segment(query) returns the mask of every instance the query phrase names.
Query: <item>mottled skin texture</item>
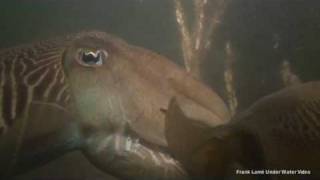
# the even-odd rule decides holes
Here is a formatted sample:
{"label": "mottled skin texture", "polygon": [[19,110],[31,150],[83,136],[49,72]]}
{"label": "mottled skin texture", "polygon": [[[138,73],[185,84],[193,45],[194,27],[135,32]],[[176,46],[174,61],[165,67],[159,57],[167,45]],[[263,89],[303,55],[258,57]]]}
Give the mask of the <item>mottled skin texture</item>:
{"label": "mottled skin texture", "polygon": [[[1,51],[1,117],[0,121],[2,135],[0,140],[1,160],[1,175],[10,176],[45,163],[70,151],[79,149],[87,156],[89,160],[99,168],[117,177],[134,179],[163,178],[185,178],[186,174],[181,165],[166,153],[167,144],[164,134],[165,111],[171,98],[180,97],[185,103],[186,107],[200,111],[193,111],[193,116],[210,117],[208,123],[211,127],[226,123],[229,119],[228,111],[224,103],[215,93],[164,57],[145,49],[130,45],[118,38],[101,32],[85,32],[63,38],[51,40]],[[101,67],[87,67],[79,64],[79,49],[101,50],[108,54]]]}
{"label": "mottled skin texture", "polygon": [[[210,129],[203,126],[199,126],[201,119],[195,119],[185,115],[177,100],[173,100],[168,111],[166,126],[166,135],[171,152],[180,160],[193,175],[209,177],[225,177],[234,175],[234,169],[241,167],[245,169],[278,169],[311,170],[312,176],[305,176],[319,178],[320,174],[319,162],[320,158],[320,82],[310,82],[304,84],[293,86],[272,94],[261,99],[252,105],[249,109],[235,117],[230,123]],[[290,179],[301,178],[301,176],[279,176],[278,178]],[[189,132],[196,132],[192,138],[184,139]],[[193,144],[190,148],[186,148],[188,144]],[[205,136],[200,134],[206,132]],[[274,177],[263,177],[266,178],[276,178]]]}

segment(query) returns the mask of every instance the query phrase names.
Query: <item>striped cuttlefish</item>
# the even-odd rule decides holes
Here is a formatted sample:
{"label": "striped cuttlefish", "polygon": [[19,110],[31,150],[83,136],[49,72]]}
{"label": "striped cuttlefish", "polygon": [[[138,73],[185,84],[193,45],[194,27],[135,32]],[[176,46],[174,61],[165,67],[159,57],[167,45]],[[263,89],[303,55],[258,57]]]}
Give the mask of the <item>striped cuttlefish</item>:
{"label": "striped cuttlefish", "polygon": [[229,119],[229,113],[225,104],[217,94],[166,58],[154,52],[127,43],[119,38],[103,32],[90,31],[6,49],[0,51],[0,145],[0,175],[5,178],[10,177],[46,163],[70,151],[79,150],[98,168],[117,177],[128,179],[181,179],[188,178],[188,174],[182,165],[167,152],[167,141],[164,134],[164,123],[168,104],[173,97],[178,97],[184,106],[193,117],[206,120],[207,126],[216,126],[226,123]]}

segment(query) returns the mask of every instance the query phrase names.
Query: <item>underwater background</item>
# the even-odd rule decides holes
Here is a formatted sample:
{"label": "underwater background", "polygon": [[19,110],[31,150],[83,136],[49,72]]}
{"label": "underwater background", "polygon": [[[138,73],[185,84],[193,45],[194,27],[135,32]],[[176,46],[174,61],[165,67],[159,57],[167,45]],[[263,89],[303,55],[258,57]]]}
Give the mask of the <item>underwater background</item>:
{"label": "underwater background", "polygon": [[[231,0],[226,9],[218,27],[212,35],[206,38],[212,39],[212,43],[206,57],[201,66],[204,74],[202,79],[214,89],[224,100],[228,102],[228,95],[226,91],[224,75],[225,67],[225,45],[228,40],[232,43],[233,51],[233,77],[235,96],[237,100],[236,112],[240,112],[245,109],[258,99],[286,86],[284,79],[284,72],[288,72],[297,82],[305,82],[320,79],[320,1],[314,0],[305,1],[301,0]],[[133,44],[147,48],[164,55],[178,64],[183,65],[183,56],[180,37],[175,12],[175,5],[173,0],[30,0],[1,0],[0,11],[0,49],[22,44],[86,30],[99,30],[114,34]],[[80,156],[72,153],[65,161],[60,159],[16,179],[23,179],[35,177],[40,178],[60,178],[65,170],[60,164],[66,162],[67,166],[72,166],[79,163],[73,161],[74,156]],[[95,179],[104,178],[105,174],[93,168],[89,170],[90,164],[84,160],[83,169],[68,169],[69,177],[79,177],[82,171],[82,179],[92,179],[93,173]],[[190,22],[195,21],[193,17],[193,0],[184,0],[183,4]]]}

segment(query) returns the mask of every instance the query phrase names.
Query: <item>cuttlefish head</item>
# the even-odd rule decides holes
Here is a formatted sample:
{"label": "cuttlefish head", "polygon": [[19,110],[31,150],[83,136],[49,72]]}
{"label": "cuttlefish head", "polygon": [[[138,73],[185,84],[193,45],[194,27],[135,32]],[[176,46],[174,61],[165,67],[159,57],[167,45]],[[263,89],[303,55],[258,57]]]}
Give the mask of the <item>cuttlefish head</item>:
{"label": "cuttlefish head", "polygon": [[[159,137],[159,124],[164,122],[159,122],[157,118],[164,116],[160,111],[161,106],[156,103],[157,101],[161,102],[164,98],[158,93],[145,95],[150,91],[154,92],[154,88],[148,79],[148,75],[144,71],[145,63],[154,56],[145,55],[151,52],[128,44],[119,38],[100,32],[88,32],[78,34],[65,50],[62,63],[67,77],[70,88],[72,102],[77,119],[82,128],[83,137],[87,140],[84,151],[91,161],[104,170],[123,178],[134,177],[141,180],[141,177],[164,178],[181,177],[185,176],[185,172],[175,160],[170,157],[162,150],[157,149],[159,144],[164,144],[160,141],[165,137],[161,137],[158,139],[149,137]],[[137,121],[145,127],[141,128],[150,134],[130,129],[130,127],[136,123]],[[154,117],[146,117],[145,109],[152,111],[158,109]],[[148,139],[157,139],[154,142],[147,141]],[[160,68],[155,66],[154,69]],[[155,83],[159,82],[151,81]]]}
{"label": "cuttlefish head", "polygon": [[94,129],[94,131],[107,131],[111,133],[115,131],[119,131],[128,120],[127,115],[129,105],[123,105],[127,102],[122,95],[126,93],[125,85],[120,74],[126,71],[126,64],[124,60],[125,58],[121,52],[126,50],[125,49],[126,44],[121,40],[103,33],[98,32],[82,33],[78,35],[65,52],[63,63],[64,69],[68,78],[69,84],[71,89],[76,110],[80,117],[81,124],[90,129]]}

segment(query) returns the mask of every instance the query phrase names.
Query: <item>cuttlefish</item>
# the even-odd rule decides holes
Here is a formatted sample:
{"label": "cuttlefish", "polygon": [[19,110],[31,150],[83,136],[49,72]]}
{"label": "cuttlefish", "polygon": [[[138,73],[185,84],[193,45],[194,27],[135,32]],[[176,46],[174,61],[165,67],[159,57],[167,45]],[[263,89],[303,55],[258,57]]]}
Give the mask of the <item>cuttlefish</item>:
{"label": "cuttlefish", "polygon": [[128,179],[183,179],[189,177],[183,166],[167,152],[168,144],[165,137],[165,118],[170,99],[177,97],[182,99],[186,107],[192,109],[193,115],[209,119],[208,125],[212,127],[227,123],[230,118],[228,110],[225,104],[219,96],[201,82],[193,78],[181,68],[163,56],[156,53],[127,43],[122,39],[106,33],[95,31],[91,31],[21,46],[0,51],[0,125],[1,129],[0,146],[0,174],[4,177],[10,177],[46,163],[70,151],[79,150],[98,168],[117,177]]}
{"label": "cuttlefish", "polygon": [[[254,177],[259,179],[264,178],[293,179],[310,178],[320,178],[320,103],[320,82],[316,81],[293,86],[284,89],[262,98],[245,111],[234,117],[229,123],[212,128],[206,125],[207,120],[189,115],[187,110],[178,98],[173,99],[167,112],[166,131],[166,135],[169,149],[176,159],[181,162],[192,176],[207,178],[231,178],[238,179],[243,177],[247,178]],[[260,173],[264,174],[261,176],[253,176]]]}

